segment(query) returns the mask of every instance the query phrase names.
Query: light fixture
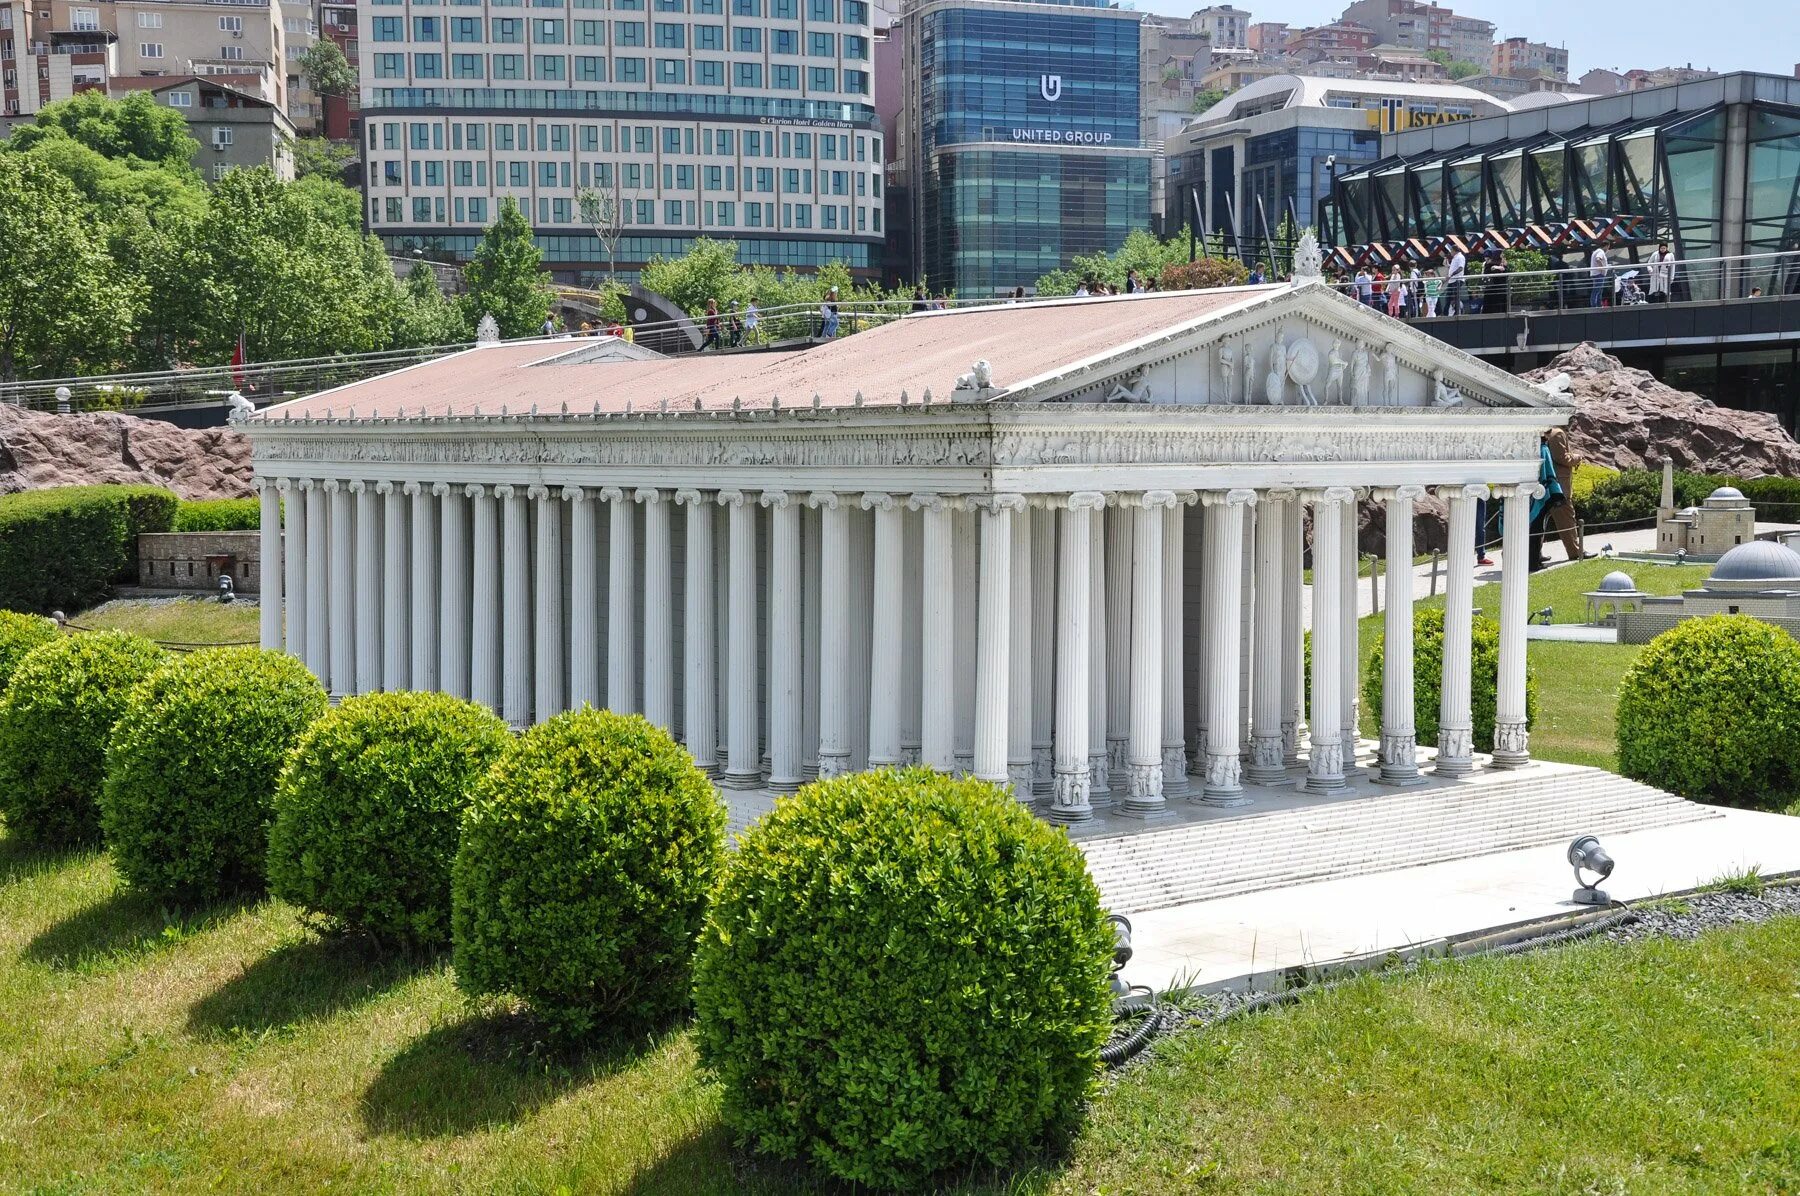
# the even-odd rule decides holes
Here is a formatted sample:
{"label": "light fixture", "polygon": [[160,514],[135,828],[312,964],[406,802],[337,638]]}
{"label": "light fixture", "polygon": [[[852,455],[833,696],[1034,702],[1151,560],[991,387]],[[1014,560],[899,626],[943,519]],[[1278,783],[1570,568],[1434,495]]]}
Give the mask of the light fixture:
{"label": "light fixture", "polygon": [[1124,915],[1108,914],[1106,919],[1113,927],[1114,941],[1111,986],[1115,1001],[1122,998],[1130,991],[1120,974],[1133,955],[1132,940],[1132,925]]}
{"label": "light fixture", "polygon": [[1541,624],[1547,626],[1551,624],[1553,620],[1553,607],[1545,607],[1535,613],[1532,617]]}
{"label": "light fixture", "polygon": [[1684,564],[1687,553],[1686,548],[1678,548],[1675,554],[1677,564]]}
{"label": "light fixture", "polygon": [[[1567,858],[1573,868],[1578,887],[1573,894],[1573,900],[1580,904],[1603,905],[1610,904],[1611,898],[1596,886],[1610,876],[1615,866],[1614,861],[1594,835],[1583,835],[1576,838],[1568,847]],[[1591,884],[1583,880],[1583,871],[1595,874],[1595,880]]]}
{"label": "light fixture", "polygon": [[218,580],[218,600],[222,603],[231,603],[235,597],[233,581],[229,574],[220,574]]}
{"label": "light fixture", "polygon": [[1610,542],[1606,542],[1601,549],[1601,555],[1608,559],[1612,559],[1615,555],[1614,545]]}

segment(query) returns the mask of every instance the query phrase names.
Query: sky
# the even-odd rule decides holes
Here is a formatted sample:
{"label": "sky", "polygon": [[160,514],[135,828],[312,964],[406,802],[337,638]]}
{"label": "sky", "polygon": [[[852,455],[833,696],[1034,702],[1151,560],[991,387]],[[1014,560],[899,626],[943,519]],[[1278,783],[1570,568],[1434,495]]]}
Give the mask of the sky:
{"label": "sky", "polygon": [[[1613,0],[1440,0],[1458,12],[1497,23],[1496,37],[1520,36],[1569,48],[1572,78],[1594,67],[1625,69],[1688,65],[1720,71],[1753,70],[1790,76],[1800,58],[1800,14],[1791,0]],[[1341,14],[1348,0],[1233,0],[1256,21],[1284,21],[1295,28],[1331,22]],[[1186,16],[1209,0],[1136,0],[1138,10]]]}

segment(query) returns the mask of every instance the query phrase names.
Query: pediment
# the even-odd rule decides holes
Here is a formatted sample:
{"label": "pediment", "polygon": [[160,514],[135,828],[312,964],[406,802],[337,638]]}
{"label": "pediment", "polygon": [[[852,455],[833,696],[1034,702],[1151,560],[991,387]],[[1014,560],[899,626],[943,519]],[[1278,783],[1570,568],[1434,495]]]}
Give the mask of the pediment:
{"label": "pediment", "polygon": [[1388,409],[1533,408],[1560,411],[1568,404],[1399,320],[1385,316],[1321,284],[1299,284],[1139,343],[1126,345],[1057,374],[1024,381],[993,397],[999,401],[1057,403],[1117,403],[1186,406],[1219,405]]}

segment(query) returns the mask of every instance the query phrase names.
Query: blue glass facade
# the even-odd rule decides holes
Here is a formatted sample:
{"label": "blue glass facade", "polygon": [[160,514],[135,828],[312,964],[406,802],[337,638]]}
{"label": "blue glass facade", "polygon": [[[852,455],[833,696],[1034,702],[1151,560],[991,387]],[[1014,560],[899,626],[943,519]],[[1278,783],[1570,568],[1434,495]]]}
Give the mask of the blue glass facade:
{"label": "blue glass facade", "polygon": [[1135,14],[1093,5],[1019,4],[964,8],[948,2],[924,6],[910,17],[908,49],[919,84],[919,111],[906,113],[916,132],[909,158],[915,177],[917,267],[931,287],[974,296],[1031,284],[1079,254],[1116,249],[1130,230],[1149,226],[1150,151],[1141,148],[1138,89],[1139,19]]}
{"label": "blue glass facade", "polygon": [[1271,233],[1289,215],[1299,228],[1320,225],[1319,205],[1330,193],[1333,172],[1339,176],[1379,157],[1379,135],[1376,131],[1302,125],[1242,139],[1239,144],[1210,147],[1203,143],[1189,152],[1173,154],[1169,159],[1165,200],[1169,233],[1194,220],[1194,190],[1199,189],[1204,231],[1223,234],[1230,248],[1235,235],[1247,253],[1260,254],[1265,223]]}

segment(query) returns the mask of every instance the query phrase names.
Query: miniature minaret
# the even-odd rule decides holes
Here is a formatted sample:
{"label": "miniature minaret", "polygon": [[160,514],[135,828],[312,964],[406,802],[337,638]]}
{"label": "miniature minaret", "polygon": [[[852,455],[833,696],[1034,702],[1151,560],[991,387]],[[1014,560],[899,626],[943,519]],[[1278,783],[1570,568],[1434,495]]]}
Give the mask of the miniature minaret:
{"label": "miniature minaret", "polygon": [[1676,526],[1672,521],[1675,511],[1674,471],[1672,457],[1666,457],[1662,464],[1662,474],[1661,491],[1657,516],[1657,548],[1659,552],[1669,553],[1685,545],[1677,544]]}

